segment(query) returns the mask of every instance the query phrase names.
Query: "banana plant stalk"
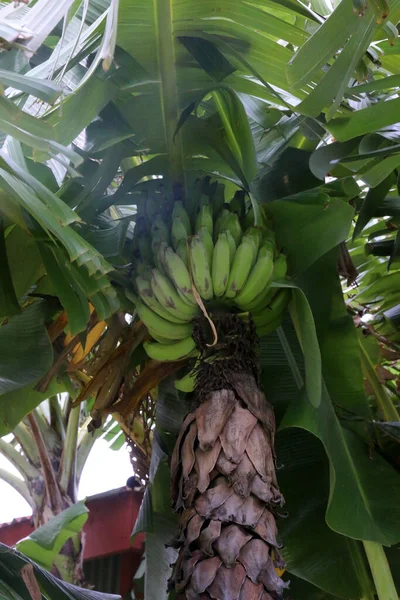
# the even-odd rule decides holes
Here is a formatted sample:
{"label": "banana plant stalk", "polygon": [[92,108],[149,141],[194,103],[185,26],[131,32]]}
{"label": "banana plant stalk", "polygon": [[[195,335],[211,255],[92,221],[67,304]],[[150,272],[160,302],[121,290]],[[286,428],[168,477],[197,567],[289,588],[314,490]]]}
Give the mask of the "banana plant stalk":
{"label": "banana plant stalk", "polygon": [[[24,421],[18,424],[13,433],[13,440],[8,443],[0,438],[0,451],[18,471],[22,479],[10,473],[5,469],[0,469],[0,478],[14,488],[28,503],[32,509],[32,518],[35,527],[41,526],[68,507],[77,502],[77,491],[84,466],[96,440],[105,432],[106,425],[90,433],[86,432],[82,435],[82,425],[85,419],[85,403],[76,408],[70,408],[69,398],[62,400],[59,396],[54,396],[42,404],[28,415]],[[84,583],[82,564],[83,556],[83,539],[81,534],[76,534],[65,543],[53,566],[52,572],[63,580],[80,585]]]}

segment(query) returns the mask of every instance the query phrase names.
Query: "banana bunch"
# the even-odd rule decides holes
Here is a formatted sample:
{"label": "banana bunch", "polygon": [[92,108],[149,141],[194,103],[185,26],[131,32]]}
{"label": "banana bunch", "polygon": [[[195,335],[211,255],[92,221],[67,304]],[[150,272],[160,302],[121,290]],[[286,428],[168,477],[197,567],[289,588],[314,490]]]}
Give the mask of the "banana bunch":
{"label": "banana bunch", "polygon": [[138,315],[147,327],[154,341],[145,343],[145,350],[150,357],[160,361],[178,360],[188,356],[197,356],[192,334],[192,320],[200,314],[199,296],[212,319],[213,311],[235,312],[247,319],[251,314],[260,335],[265,335],[279,326],[290,298],[290,290],[271,286],[272,282],[285,278],[287,268],[285,256],[277,250],[273,233],[266,222],[265,226],[255,226],[253,209],[244,192],[239,190],[229,202],[225,202],[224,185],[206,178],[196,181],[189,199],[184,203],[180,201],[168,202],[164,198],[144,197],[138,208],[138,214],[133,241],[133,291],[126,293],[135,304]]}

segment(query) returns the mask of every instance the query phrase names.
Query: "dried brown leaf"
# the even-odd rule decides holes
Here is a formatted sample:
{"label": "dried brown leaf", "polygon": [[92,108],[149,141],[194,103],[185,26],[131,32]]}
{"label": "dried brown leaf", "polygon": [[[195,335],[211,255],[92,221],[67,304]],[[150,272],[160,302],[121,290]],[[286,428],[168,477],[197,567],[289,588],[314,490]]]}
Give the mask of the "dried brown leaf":
{"label": "dried brown leaf", "polygon": [[228,568],[221,566],[213,582],[207,590],[212,598],[216,600],[238,600],[243,583],[246,575],[243,566],[238,564],[233,568]]}
{"label": "dried brown leaf", "polygon": [[248,439],[257,422],[256,417],[248,410],[240,407],[239,402],[237,402],[220,435],[220,440],[227,459],[237,464],[241,459],[245,451]]}
{"label": "dried brown leaf", "polygon": [[200,405],[196,412],[196,419],[198,427],[198,435],[200,448],[205,451],[214,445],[225,425],[235,405],[236,400],[234,394],[231,390],[222,389],[214,392],[208,396],[207,400]]}
{"label": "dried brown leaf", "polygon": [[221,557],[225,566],[232,567],[236,564],[237,559],[243,546],[245,546],[252,536],[235,523],[224,528],[219,538],[215,542],[214,546],[218,553]]}

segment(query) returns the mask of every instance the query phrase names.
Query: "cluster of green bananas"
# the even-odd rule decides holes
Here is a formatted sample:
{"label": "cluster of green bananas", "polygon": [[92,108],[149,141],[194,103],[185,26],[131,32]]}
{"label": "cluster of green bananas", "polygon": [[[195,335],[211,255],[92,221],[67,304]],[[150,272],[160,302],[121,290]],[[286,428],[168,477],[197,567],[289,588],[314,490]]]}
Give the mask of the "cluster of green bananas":
{"label": "cluster of green bananas", "polygon": [[166,206],[155,206],[148,200],[139,208],[134,238],[134,255],[133,294],[127,293],[135,303],[137,312],[155,341],[144,343],[149,356],[157,360],[178,360],[196,352],[192,335],[192,320],[200,314],[199,297],[212,319],[213,311],[236,312],[247,318],[251,314],[260,336],[265,335],[279,326],[290,297],[289,290],[270,286],[272,282],[286,277],[286,257],[278,252],[272,231],[266,226],[254,226],[254,215],[252,207],[242,191],[238,191],[229,203],[224,200],[224,185],[207,179],[196,182],[189,201],[185,203],[178,201]]}

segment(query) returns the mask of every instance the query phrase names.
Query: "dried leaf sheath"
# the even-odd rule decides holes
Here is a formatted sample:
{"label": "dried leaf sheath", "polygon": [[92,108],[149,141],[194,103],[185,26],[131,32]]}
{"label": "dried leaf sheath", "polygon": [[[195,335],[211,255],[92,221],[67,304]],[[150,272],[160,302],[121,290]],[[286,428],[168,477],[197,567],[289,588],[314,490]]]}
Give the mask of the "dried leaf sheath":
{"label": "dried leaf sheath", "polygon": [[177,541],[179,556],[173,571],[172,582],[180,599],[249,600],[270,600],[280,598],[286,585],[276,573],[275,567],[283,568],[283,563],[278,550],[274,508],[284,503],[275,476],[273,448],[275,428],[273,410],[258,387],[254,376],[247,371],[228,374],[229,387],[209,392],[202,403],[185,418],[171,461],[172,493],[175,510],[181,511],[180,535]]}

